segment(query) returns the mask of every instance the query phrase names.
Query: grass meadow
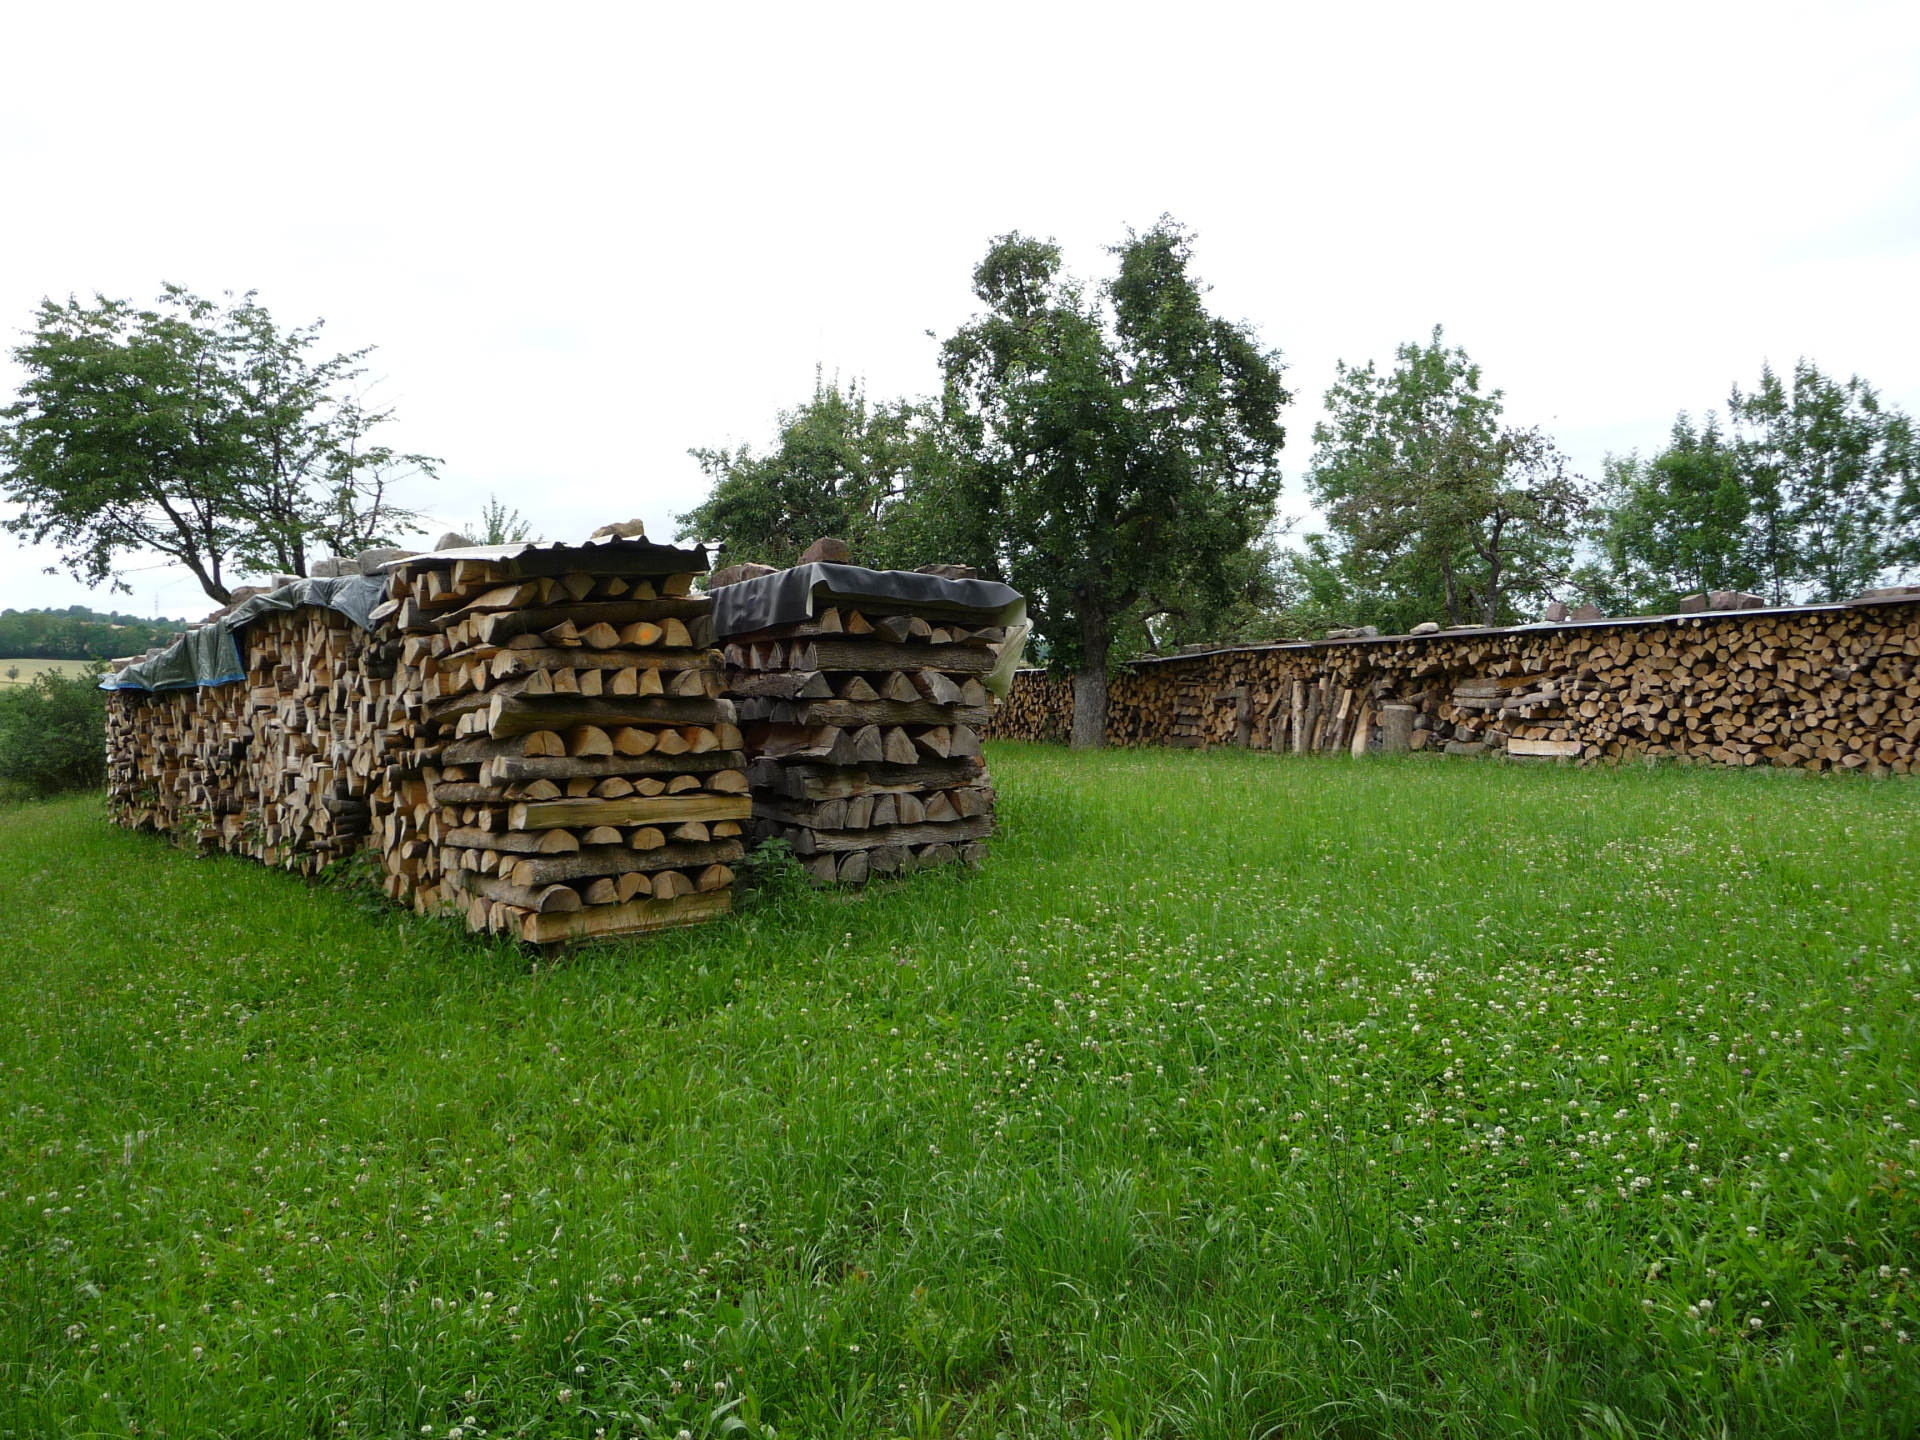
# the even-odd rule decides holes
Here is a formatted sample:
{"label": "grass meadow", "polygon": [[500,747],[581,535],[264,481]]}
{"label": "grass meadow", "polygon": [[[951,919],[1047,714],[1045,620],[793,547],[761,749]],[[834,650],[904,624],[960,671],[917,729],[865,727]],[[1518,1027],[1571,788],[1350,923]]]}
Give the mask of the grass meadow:
{"label": "grass meadow", "polygon": [[0,688],[29,686],[42,673],[51,672],[70,679],[78,678],[91,672],[94,662],[75,660],[52,660],[36,658],[0,658]]}
{"label": "grass meadow", "polygon": [[1920,1068],[1916,1063],[1920,784],[1768,773],[1146,751],[1089,755],[1004,743],[991,748],[1005,832],[984,872],[931,874],[850,896],[774,886],[726,923],[546,962],[333,889],[111,829],[93,797],[0,812],[0,1436],[776,1437],[1909,1436],[1919,1432]]}

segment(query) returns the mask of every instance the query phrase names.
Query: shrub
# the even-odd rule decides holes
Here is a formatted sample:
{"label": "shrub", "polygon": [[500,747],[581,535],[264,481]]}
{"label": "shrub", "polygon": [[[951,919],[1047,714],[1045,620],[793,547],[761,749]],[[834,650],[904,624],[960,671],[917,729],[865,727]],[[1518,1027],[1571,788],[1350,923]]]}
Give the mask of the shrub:
{"label": "shrub", "polygon": [[0,689],[0,789],[17,794],[47,795],[63,790],[100,786],[105,774],[104,733],[105,696],[93,675],[70,677],[46,671],[28,685]]}

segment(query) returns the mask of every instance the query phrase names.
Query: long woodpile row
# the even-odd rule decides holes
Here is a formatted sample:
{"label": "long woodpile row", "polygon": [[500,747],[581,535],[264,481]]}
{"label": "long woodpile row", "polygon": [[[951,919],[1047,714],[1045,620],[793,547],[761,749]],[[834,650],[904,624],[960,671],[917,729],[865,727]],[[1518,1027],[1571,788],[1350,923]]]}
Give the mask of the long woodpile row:
{"label": "long woodpile row", "polygon": [[[1910,773],[1920,758],[1920,588],[1869,594],[1846,604],[1240,648],[1136,663],[1112,679],[1108,739],[1115,744],[1234,745],[1298,752],[1366,753],[1407,749],[1605,762],[1640,756],[1673,756],[1711,763]],[[1071,688],[1065,681],[1022,671],[992,727],[998,737],[1046,739],[1064,736],[1071,714]]]}
{"label": "long woodpile row", "polygon": [[247,679],[190,691],[116,691],[109,732],[112,795],[120,820],[274,863],[310,870],[367,846],[377,851],[390,896],[426,912],[456,906],[470,925],[538,943],[692,923],[726,911],[750,807],[741,738],[713,644],[708,600],[689,592],[705,553],[648,545],[634,524],[610,527],[585,546],[466,548],[413,556],[387,568],[387,597],[363,632],[337,611],[309,606],[254,618],[239,634]]}
{"label": "long woodpile row", "polygon": [[[726,633],[726,603],[719,606],[729,692],[735,699],[748,750],[755,840],[781,836],[818,883],[859,884],[873,877],[961,861],[979,864],[994,826],[994,791],[981,754],[979,732],[993,712],[985,680],[1000,662],[996,648],[1008,638],[998,608],[967,603],[972,591],[929,575],[924,598],[909,601],[862,589],[877,573],[834,563],[834,594],[804,619]],[[738,578],[738,571],[716,573],[714,585],[765,586],[778,577]],[[952,577],[960,567],[931,567]]]}
{"label": "long woodpile row", "polygon": [[370,827],[369,776],[397,760],[398,728],[360,723],[348,696],[384,701],[401,644],[359,630],[344,614],[318,606],[270,613],[245,634],[246,680],[212,687],[159,691],[120,689],[110,695],[107,710],[108,794],[120,823],[293,868],[314,871],[361,848]]}

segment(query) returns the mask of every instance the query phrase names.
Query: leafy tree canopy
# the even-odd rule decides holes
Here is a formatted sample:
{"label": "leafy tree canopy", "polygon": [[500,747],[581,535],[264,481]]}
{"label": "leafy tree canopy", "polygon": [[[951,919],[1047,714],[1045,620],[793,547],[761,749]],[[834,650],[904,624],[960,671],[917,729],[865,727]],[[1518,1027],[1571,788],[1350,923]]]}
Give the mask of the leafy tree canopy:
{"label": "leafy tree canopy", "polygon": [[679,539],[718,540],[727,563],[749,561],[786,568],[813,541],[828,535],[846,540],[857,563],[878,566],[927,563],[917,544],[917,527],[901,508],[917,473],[936,473],[944,463],[937,426],[927,406],[904,401],[874,404],[857,382],[844,386],[816,375],[813,395],[805,404],[779,415],[777,441],[763,456],[744,444],[736,448],[701,448],[690,451],[713,485],[707,501],[677,518]]}
{"label": "leafy tree canopy", "polygon": [[1736,425],[1737,460],[1749,499],[1752,565],[1777,604],[1800,588],[1812,600],[1839,601],[1871,586],[1893,567],[1920,561],[1920,506],[1915,505],[1920,466],[1911,420],[1900,410],[1883,405],[1875,391],[1857,376],[1838,382],[1802,358],[1786,381],[1766,365],[1753,391],[1734,390],[1729,408]]}
{"label": "leafy tree canopy", "polygon": [[392,484],[411,474],[434,474],[432,457],[398,453],[373,438],[393,412],[368,405],[363,387],[365,350],[319,358],[319,323],[282,330],[250,293],[221,305],[169,285],[151,310],[108,298],[42,302],[34,328],[12,356],[27,375],[16,400],[0,410],[0,490],[20,508],[6,528],[33,543],[54,542],[72,575],[92,585],[117,580],[116,568],[127,554],[156,551],[191,570],[209,596],[225,604],[232,573],[306,573],[309,558],[392,542],[415,519],[391,500]]}
{"label": "leafy tree canopy", "polygon": [[1581,586],[1608,610],[1666,611],[1685,594],[1722,589],[1756,591],[1774,603],[1842,600],[1920,563],[1920,468],[1910,419],[1856,376],[1839,383],[1803,359],[1786,379],[1765,366],[1753,391],[1732,390],[1726,431],[1711,411],[1699,428],[1681,414],[1664,449],[1650,459],[1608,456],[1602,505],[1593,531],[1597,561],[1582,571]]}
{"label": "leafy tree canopy", "polygon": [[141,652],[154,645],[167,643],[186,622],[101,613],[76,605],[65,611],[35,610],[0,612],[0,657],[79,660],[107,659]]}
{"label": "leafy tree canopy", "polygon": [[1248,327],[1210,316],[1191,266],[1191,237],[1167,218],[1112,248],[1119,272],[1094,290],[1063,272],[1058,246],[1015,233],[997,239],[974,274],[974,289],[986,310],[944,343],[945,427],[959,459],[916,503],[931,503],[957,537],[973,537],[973,560],[1024,592],[1054,663],[1075,672],[1074,744],[1099,745],[1105,734],[1107,668],[1116,636],[1146,597],[1176,595],[1225,604],[1242,576],[1234,563],[1271,528],[1285,433],[1278,416],[1289,399],[1278,354],[1262,347]]}
{"label": "leafy tree canopy", "polygon": [[1403,630],[1440,612],[1451,623],[1504,624],[1549,598],[1571,573],[1576,530],[1588,504],[1585,484],[1545,434],[1500,426],[1501,392],[1481,390],[1482,373],[1461,348],[1448,349],[1437,325],[1427,345],[1400,345],[1392,373],[1340,364],[1325,400],[1329,417],[1314,428],[1316,448],[1306,479],[1328,519],[1332,542],[1309,558],[1324,585],[1337,571],[1367,621]]}

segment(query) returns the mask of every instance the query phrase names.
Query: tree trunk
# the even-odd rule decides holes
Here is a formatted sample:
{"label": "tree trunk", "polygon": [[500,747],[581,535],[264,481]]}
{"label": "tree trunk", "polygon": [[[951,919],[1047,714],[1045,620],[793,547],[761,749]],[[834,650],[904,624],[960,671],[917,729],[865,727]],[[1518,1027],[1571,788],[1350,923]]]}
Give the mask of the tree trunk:
{"label": "tree trunk", "polygon": [[1082,662],[1074,677],[1074,705],[1070,744],[1076,750],[1101,748],[1105,745],[1108,704],[1108,657],[1111,639],[1105,613],[1082,599],[1080,618]]}

